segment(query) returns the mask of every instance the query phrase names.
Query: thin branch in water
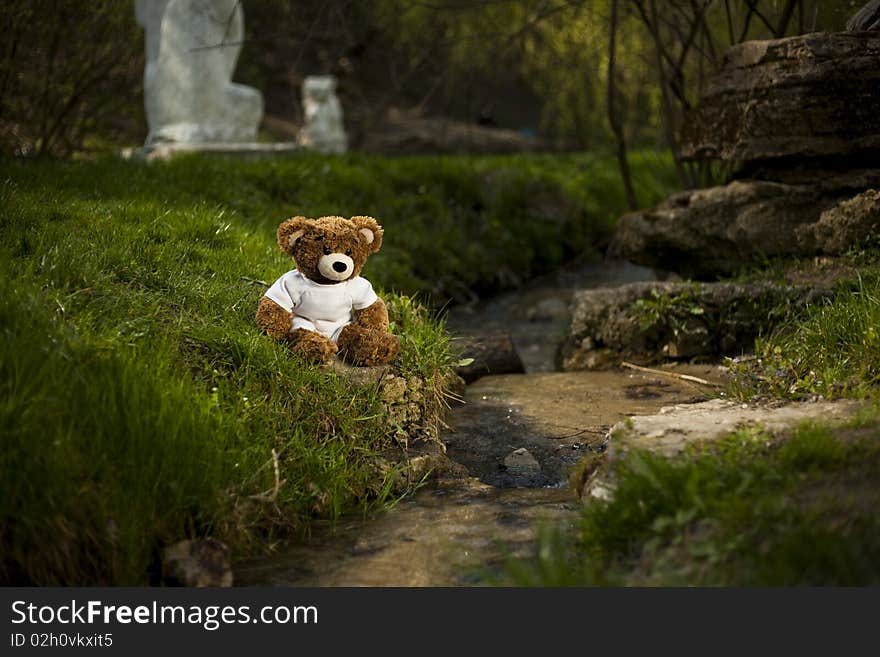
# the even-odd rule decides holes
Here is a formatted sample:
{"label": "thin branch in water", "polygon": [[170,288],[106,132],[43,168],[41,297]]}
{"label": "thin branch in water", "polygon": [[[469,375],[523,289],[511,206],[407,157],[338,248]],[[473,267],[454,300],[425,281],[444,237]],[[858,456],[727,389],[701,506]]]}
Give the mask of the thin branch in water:
{"label": "thin branch in water", "polygon": [[721,386],[698,377],[690,375],[677,373],[673,372],[636,365],[623,360],[620,365],[625,368],[647,373],[665,376],[703,385],[716,388],[720,388]]}

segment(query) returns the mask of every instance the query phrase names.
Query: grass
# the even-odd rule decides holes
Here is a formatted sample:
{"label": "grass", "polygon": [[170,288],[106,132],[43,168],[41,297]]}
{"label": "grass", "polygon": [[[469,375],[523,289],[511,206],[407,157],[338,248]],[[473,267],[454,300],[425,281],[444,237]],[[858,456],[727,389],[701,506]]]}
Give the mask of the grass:
{"label": "grass", "polygon": [[576,536],[548,533],[535,560],[509,563],[508,580],[523,585],[721,585],[726,586],[877,585],[880,581],[880,519],[875,513],[880,497],[876,484],[880,471],[880,426],[875,408],[871,416],[841,432],[817,425],[803,425],[781,444],[758,431],[740,432],[715,445],[694,450],[685,459],[669,460],[643,452],[630,453],[618,467],[616,491],[611,501],[591,501],[585,507]]}
{"label": "grass", "polygon": [[[430,306],[509,285],[602,241],[624,203],[611,160],[592,156],[468,158],[297,157],[259,162],[193,156],[150,166],[111,159],[90,162],[0,161],[0,477],[0,582],[31,584],[141,584],[156,581],[159,548],[179,538],[212,535],[229,542],[236,556],[265,550],[284,537],[306,533],[312,520],[382,503],[390,482],[378,480],[372,457],[392,442],[376,389],[356,387],[343,378],[296,361],[283,348],[258,332],[252,316],[265,285],[292,266],[273,241],[276,224],[291,214],[373,214],[387,230],[384,249],[368,263],[364,273],[384,294],[404,349],[396,366],[403,376],[418,375],[431,381],[439,398],[450,361],[447,338]],[[660,197],[672,182],[667,162],[643,154],[633,159],[642,181],[660,181],[641,190],[646,202]],[[279,461],[280,481],[274,477],[273,451]]]}
{"label": "grass", "polygon": [[800,399],[820,395],[827,398],[876,396],[876,387],[880,377],[880,267],[865,268],[857,280],[839,285],[836,295],[829,302],[815,305],[790,325],[779,327],[770,337],[756,341],[754,359],[730,361],[734,381],[731,393],[743,398],[766,396]]}

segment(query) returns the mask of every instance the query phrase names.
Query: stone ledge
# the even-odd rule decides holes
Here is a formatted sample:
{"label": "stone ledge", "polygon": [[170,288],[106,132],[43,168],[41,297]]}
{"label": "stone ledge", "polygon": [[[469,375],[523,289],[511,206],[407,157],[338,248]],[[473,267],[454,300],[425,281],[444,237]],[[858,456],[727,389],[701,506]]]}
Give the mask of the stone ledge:
{"label": "stone ledge", "polygon": [[782,286],[769,283],[690,283],[652,282],[630,284],[615,288],[588,290],[575,293],[572,304],[572,319],[569,337],[562,345],[560,353],[562,368],[568,371],[610,368],[618,365],[621,360],[633,359],[642,362],[655,362],[665,359],[718,358],[725,355],[733,356],[752,348],[756,337],[769,331],[784,317],[787,309],[800,308],[831,295],[831,290],[808,287]]}
{"label": "stone ledge", "polygon": [[148,162],[157,161],[168,161],[177,155],[195,153],[206,153],[247,158],[261,158],[298,153],[304,150],[295,142],[262,143],[256,142],[198,143],[174,143],[170,142],[135,148],[127,148],[122,150],[120,154],[124,159],[139,160]]}
{"label": "stone ledge", "polygon": [[611,499],[616,485],[615,466],[633,450],[643,450],[662,457],[673,458],[681,456],[689,446],[714,442],[737,431],[747,429],[760,430],[776,440],[806,421],[814,421],[831,426],[838,426],[850,420],[864,404],[853,400],[759,404],[738,403],[730,400],[715,399],[693,404],[680,404],[662,408],[658,414],[631,417],[613,426],[608,435],[608,451],[604,461],[591,475],[581,492],[582,498]]}

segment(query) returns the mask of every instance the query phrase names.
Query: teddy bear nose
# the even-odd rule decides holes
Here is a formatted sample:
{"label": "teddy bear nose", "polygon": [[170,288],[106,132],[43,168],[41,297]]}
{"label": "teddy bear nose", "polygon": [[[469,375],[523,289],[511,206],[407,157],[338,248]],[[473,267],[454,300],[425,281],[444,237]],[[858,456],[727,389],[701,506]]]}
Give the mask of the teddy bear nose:
{"label": "teddy bear nose", "polygon": [[339,261],[335,261],[332,265],[333,270],[337,272],[342,273],[346,271],[348,266],[345,262]]}

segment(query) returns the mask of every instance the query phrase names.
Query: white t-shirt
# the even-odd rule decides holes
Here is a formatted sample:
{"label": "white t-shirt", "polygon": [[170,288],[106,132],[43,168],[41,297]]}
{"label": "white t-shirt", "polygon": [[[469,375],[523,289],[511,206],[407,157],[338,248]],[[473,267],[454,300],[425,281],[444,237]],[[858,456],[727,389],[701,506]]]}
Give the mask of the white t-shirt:
{"label": "white t-shirt", "polygon": [[295,269],[285,274],[275,281],[264,295],[293,314],[291,330],[301,328],[316,331],[336,342],[343,327],[352,322],[352,309],[361,310],[370,306],[378,299],[369,281],[359,276],[336,284],[319,284],[308,279]]}

